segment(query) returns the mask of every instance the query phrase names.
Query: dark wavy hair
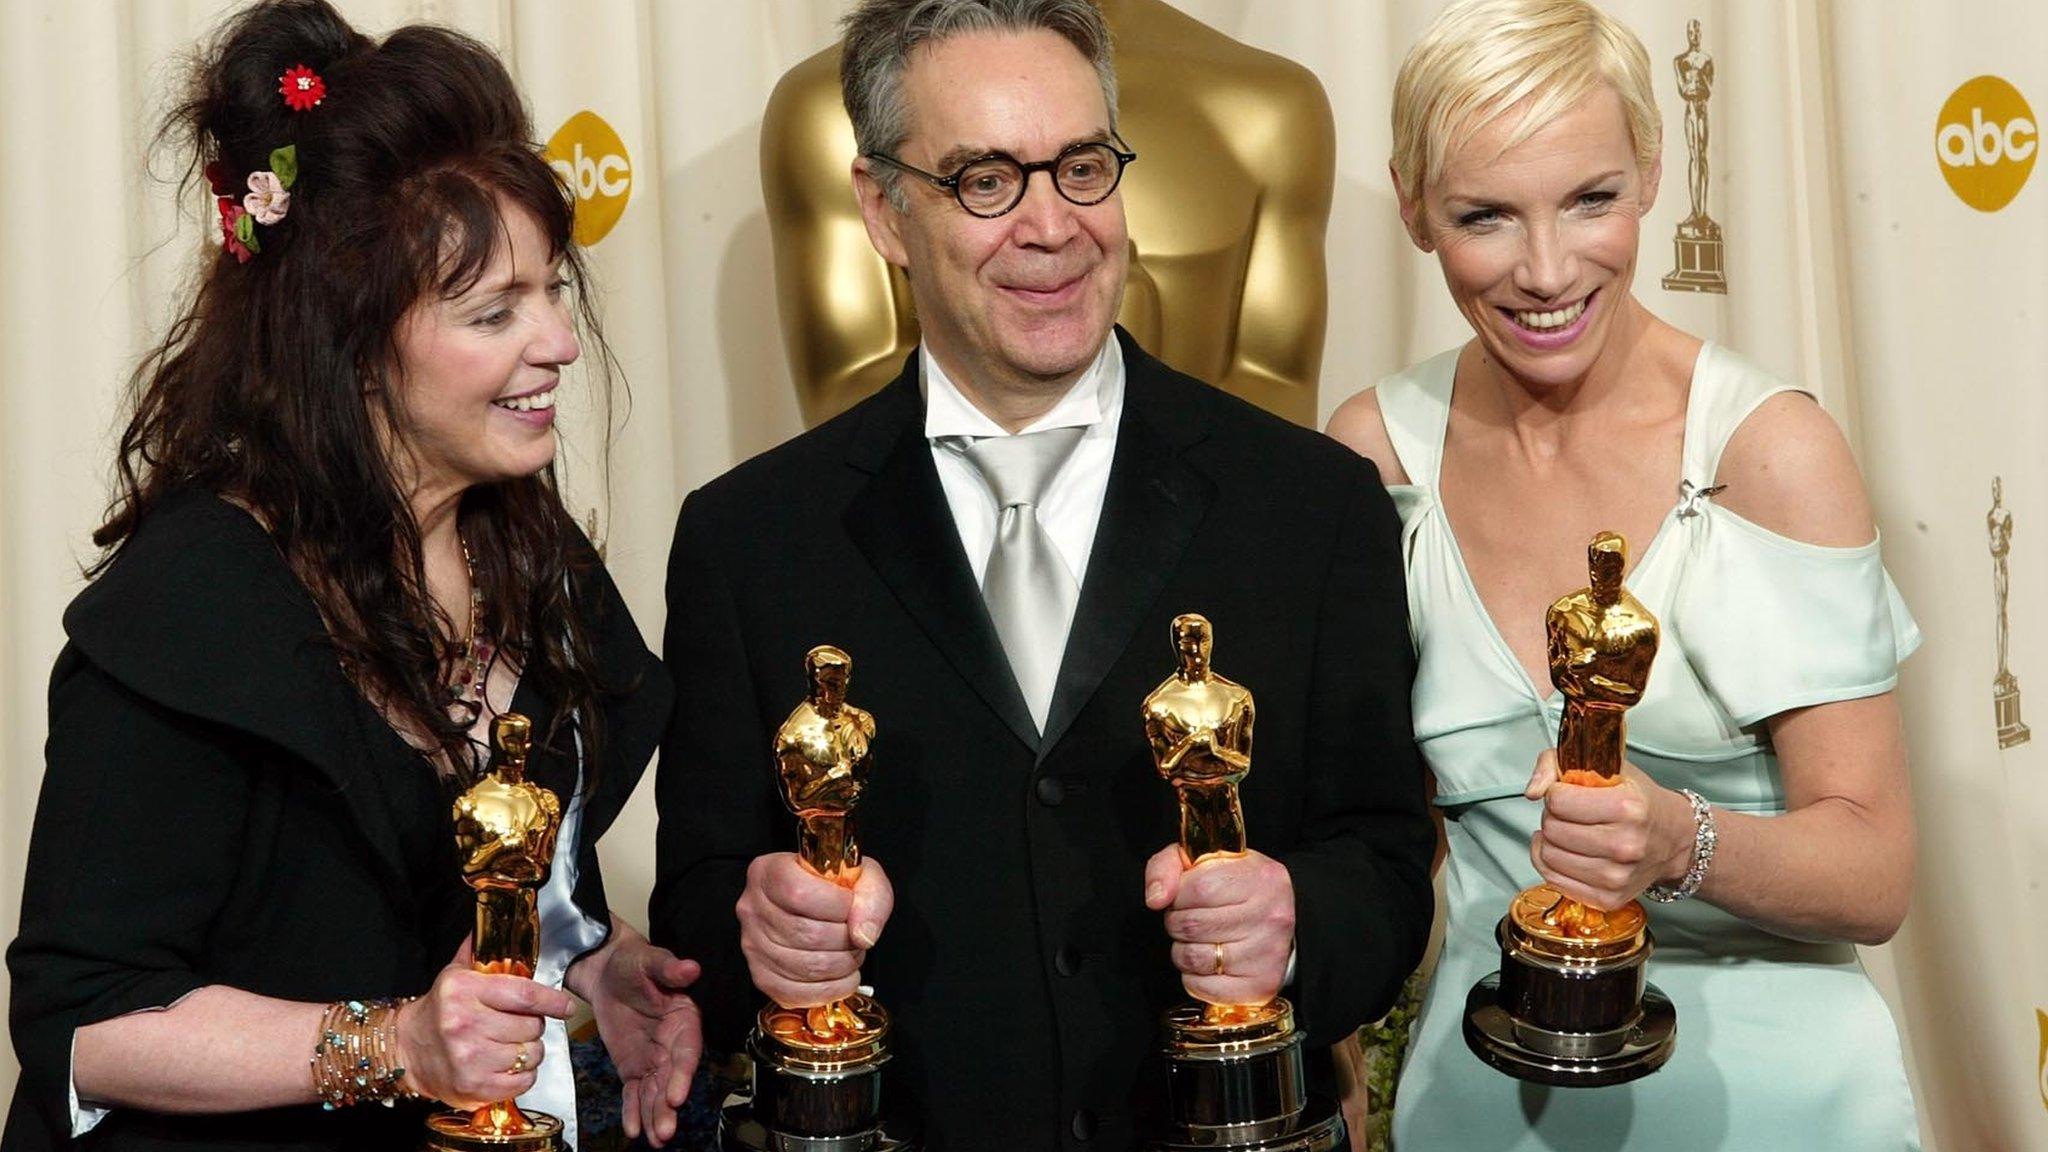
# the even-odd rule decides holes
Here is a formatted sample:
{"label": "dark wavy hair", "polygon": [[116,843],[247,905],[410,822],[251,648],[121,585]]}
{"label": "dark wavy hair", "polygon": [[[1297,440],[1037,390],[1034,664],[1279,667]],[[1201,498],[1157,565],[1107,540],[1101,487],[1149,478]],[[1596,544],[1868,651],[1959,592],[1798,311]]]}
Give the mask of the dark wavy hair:
{"label": "dark wavy hair", "polygon": [[[299,172],[286,218],[257,230],[261,251],[245,263],[219,246],[200,272],[192,299],[131,378],[133,415],[120,439],[115,496],[92,539],[104,550],[87,574],[103,572],[167,492],[197,485],[249,506],[321,608],[344,668],[378,704],[442,746],[460,771],[470,766],[466,726],[448,715],[445,692],[456,656],[440,637],[461,632],[426,592],[420,530],[376,424],[405,433],[395,335],[406,312],[426,300],[460,295],[479,280],[506,231],[500,204],[533,216],[573,285],[587,283],[585,262],[572,237],[574,197],[544,160],[511,76],[486,45],[449,29],[412,24],[376,41],[357,32],[324,0],[265,0],[233,15],[193,60],[185,92],[157,135],[158,151],[183,158],[180,194],[191,194],[210,168],[224,191],[239,191],[281,145],[296,145]],[[456,514],[487,612],[480,622],[559,710],[578,716],[594,768],[599,719],[594,626],[576,607],[593,601],[601,560],[563,504],[553,467],[535,476],[469,488]],[[612,432],[611,380],[616,369],[587,292],[573,294],[607,446]],[[325,80],[325,101],[306,112],[290,111],[278,92],[282,73],[303,63]]]}

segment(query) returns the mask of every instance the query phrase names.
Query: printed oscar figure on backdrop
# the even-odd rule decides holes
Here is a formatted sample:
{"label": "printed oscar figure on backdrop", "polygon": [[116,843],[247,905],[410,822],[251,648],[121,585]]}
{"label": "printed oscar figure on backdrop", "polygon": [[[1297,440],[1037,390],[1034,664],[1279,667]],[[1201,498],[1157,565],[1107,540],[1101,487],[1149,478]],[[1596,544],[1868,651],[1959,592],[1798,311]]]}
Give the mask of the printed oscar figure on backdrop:
{"label": "printed oscar figure on backdrop", "polygon": [[[1128,221],[1133,257],[1118,320],[1147,351],[1180,370],[1306,427],[1317,424],[1317,384],[1327,319],[1325,236],[1335,180],[1335,128],[1328,97],[1316,77],[1299,63],[1248,46],[1157,0],[1101,0],[1100,8],[1115,37],[1120,134],[1138,156],[1119,187]],[[920,336],[906,280],[874,251],[866,236],[850,180],[856,146],[839,87],[840,49],[835,45],[795,66],[778,83],[763,114],[761,164],[784,346],[805,424],[815,426],[893,380]]]}
{"label": "printed oscar figure on backdrop", "polygon": [[[536,894],[549,875],[561,821],[560,801],[552,791],[524,778],[532,730],[528,717],[506,712],[493,721],[495,761],[491,771],[455,800],[454,825],[464,880],[477,892],[473,953],[476,970],[532,978],[539,957],[540,925]],[[427,1147],[433,1152],[550,1152],[561,1148],[562,1121],[545,1113],[525,1112],[509,1099],[469,1112],[444,1112],[428,1117]]]}
{"label": "printed oscar figure on backdrop", "polygon": [[1688,156],[1689,215],[1678,225],[1675,241],[1676,269],[1662,279],[1668,290],[1725,294],[1724,249],[1720,227],[1708,214],[1709,169],[1708,164],[1709,124],[1708,103],[1714,78],[1714,59],[1700,47],[1701,26],[1696,18],[1687,22],[1687,50],[1674,59],[1679,93],[1685,104],[1684,127]]}
{"label": "printed oscar figure on backdrop", "polygon": [[[1299,1033],[1288,1000],[1277,998],[1262,1004],[1183,1004],[1164,1015],[1162,1045],[1166,1063],[1166,1131],[1150,1141],[1155,1152],[1207,1149],[1270,1152],[1323,1152],[1345,1146],[1346,1126],[1334,1103],[1307,1095]],[[1175,787],[1179,811],[1179,839],[1184,862],[1193,869],[1214,858],[1243,855],[1248,849],[1238,785],[1250,772],[1255,704],[1249,690],[1212,672],[1213,635],[1208,619],[1188,613],[1173,619],[1172,636],[1180,667],[1144,700],[1145,731],[1159,774]]]}
{"label": "printed oscar figure on backdrop", "polygon": [[2020,685],[2008,666],[2009,642],[2009,588],[2008,563],[2013,525],[2012,514],[2002,505],[2002,478],[1993,478],[1993,504],[1986,518],[1993,564],[1997,622],[1997,669],[1993,685],[1994,712],[1999,746],[2007,749],[2030,740],[2030,730],[2021,717]]}
{"label": "printed oscar figure on backdrop", "polygon": [[[1519,893],[1496,929],[1503,965],[1472,988],[1466,1007],[1464,1034],[1470,1048],[1489,1065],[1521,1080],[1556,1086],[1601,1086],[1634,1080],[1661,1068],[1675,1045],[1676,1016],[1668,997],[1645,983],[1644,966],[1655,945],[1639,901],[1605,912],[1580,903],[1541,883]],[[1546,632],[1552,682],[1565,700],[1557,750],[1561,781],[1582,786],[1620,785],[1628,708],[1642,700],[1659,640],[1659,622],[1621,585],[1628,549],[1621,535],[1602,531],[1588,547],[1590,586],[1557,600],[1546,613]]]}
{"label": "printed oscar figure on backdrop", "polygon": [[[772,1003],[762,1007],[748,1045],[753,1064],[752,1093],[729,1099],[721,1112],[718,1143],[727,1152],[902,1152],[915,1145],[883,1130],[880,1070],[888,1058],[889,1015],[868,995],[858,994],[825,1005],[797,1009]],[[815,873],[850,889],[860,876],[861,858],[853,815],[870,770],[869,749],[877,728],[871,714],[846,702],[852,662],[847,653],[830,645],[813,648],[805,658],[808,694],[775,733],[771,752],[784,803],[799,820],[798,857]]]}

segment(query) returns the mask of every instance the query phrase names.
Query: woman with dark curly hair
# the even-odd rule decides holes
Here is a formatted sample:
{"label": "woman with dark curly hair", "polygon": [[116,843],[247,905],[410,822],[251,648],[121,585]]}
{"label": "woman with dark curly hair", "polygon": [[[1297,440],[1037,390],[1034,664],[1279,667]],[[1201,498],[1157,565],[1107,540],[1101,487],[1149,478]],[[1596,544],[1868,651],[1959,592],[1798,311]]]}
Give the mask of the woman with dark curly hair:
{"label": "woman with dark curly hair", "polygon": [[[627,1132],[667,1138],[696,1061],[695,965],[651,944],[608,912],[594,848],[649,760],[671,705],[671,684],[560,494],[554,473],[556,394],[584,339],[604,352],[572,237],[572,200],[543,160],[511,77],[487,48],[453,31],[412,25],[373,41],[319,0],[274,0],[237,13],[201,57],[164,135],[210,183],[222,233],[182,313],[136,374],[133,416],[120,442],[118,493],[94,540],[106,550],[64,618],[69,641],[52,674],[47,764],[27,869],[20,936],[10,949],[13,1036],[23,1069],[5,1148],[391,1148],[417,1145],[427,1098],[465,1107],[516,1097],[565,1119],[573,1145],[575,1107],[564,1028],[572,992],[588,1001],[625,1082]],[[456,860],[450,801],[484,769],[491,720],[508,711],[534,719],[533,777],[563,798],[561,844],[540,899],[541,957],[533,979],[471,971],[465,942],[474,906]],[[339,1077],[316,1056],[316,1040],[338,1034],[374,1059],[364,1078]],[[604,354],[597,356],[598,408],[609,422]]]}

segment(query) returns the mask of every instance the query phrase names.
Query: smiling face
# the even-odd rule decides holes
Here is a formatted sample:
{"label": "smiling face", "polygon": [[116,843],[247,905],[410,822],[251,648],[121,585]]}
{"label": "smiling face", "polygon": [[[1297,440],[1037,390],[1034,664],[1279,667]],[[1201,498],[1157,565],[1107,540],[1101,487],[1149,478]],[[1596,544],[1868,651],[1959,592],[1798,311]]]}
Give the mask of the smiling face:
{"label": "smiling face", "polygon": [[553,426],[560,369],[580,354],[559,261],[532,215],[500,199],[502,230],[489,262],[476,283],[456,297],[421,299],[401,320],[395,339],[398,356],[397,396],[405,424],[400,460],[414,497],[534,475],[552,463],[556,448]]}
{"label": "smiling face", "polygon": [[1512,148],[1501,149],[1517,125],[1517,111],[1511,109],[1451,149],[1441,178],[1425,185],[1419,199],[1402,198],[1402,217],[1419,247],[1437,252],[1449,291],[1491,360],[1528,387],[1549,388],[1582,380],[1636,306],[1629,293],[1636,266],[1641,220],[1654,203],[1661,166],[1640,170],[1620,97],[1604,86]]}
{"label": "smiling face", "polygon": [[[923,338],[933,354],[965,391],[999,390],[1021,395],[1059,394],[1093,361],[1111,331],[1128,271],[1128,240],[1120,191],[1095,206],[1077,206],[1060,197],[1048,173],[1032,173],[1023,201],[1004,216],[982,220],[965,211],[950,193],[908,173],[900,179],[907,211],[892,206],[860,161],[856,178],[870,235],[880,253],[909,274]],[[948,176],[970,160],[999,151],[1027,164],[1050,159],[1074,143],[1109,140],[1109,114],[1095,69],[1070,43],[1054,32],[962,33],[912,52],[903,82],[912,131],[896,152],[903,163]]]}

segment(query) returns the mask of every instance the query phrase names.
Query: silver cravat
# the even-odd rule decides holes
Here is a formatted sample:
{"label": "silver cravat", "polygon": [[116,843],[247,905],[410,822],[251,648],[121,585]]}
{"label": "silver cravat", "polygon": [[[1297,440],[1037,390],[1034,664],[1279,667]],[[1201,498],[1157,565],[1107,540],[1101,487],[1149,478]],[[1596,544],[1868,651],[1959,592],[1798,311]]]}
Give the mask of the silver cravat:
{"label": "silver cravat", "polygon": [[978,438],[963,449],[965,458],[981,475],[997,498],[998,523],[982,582],[982,595],[1037,729],[1043,731],[1079,593],[1074,578],[1039,519],[1038,506],[1049,483],[1072,452],[1086,429],[1072,426],[1011,436]]}

